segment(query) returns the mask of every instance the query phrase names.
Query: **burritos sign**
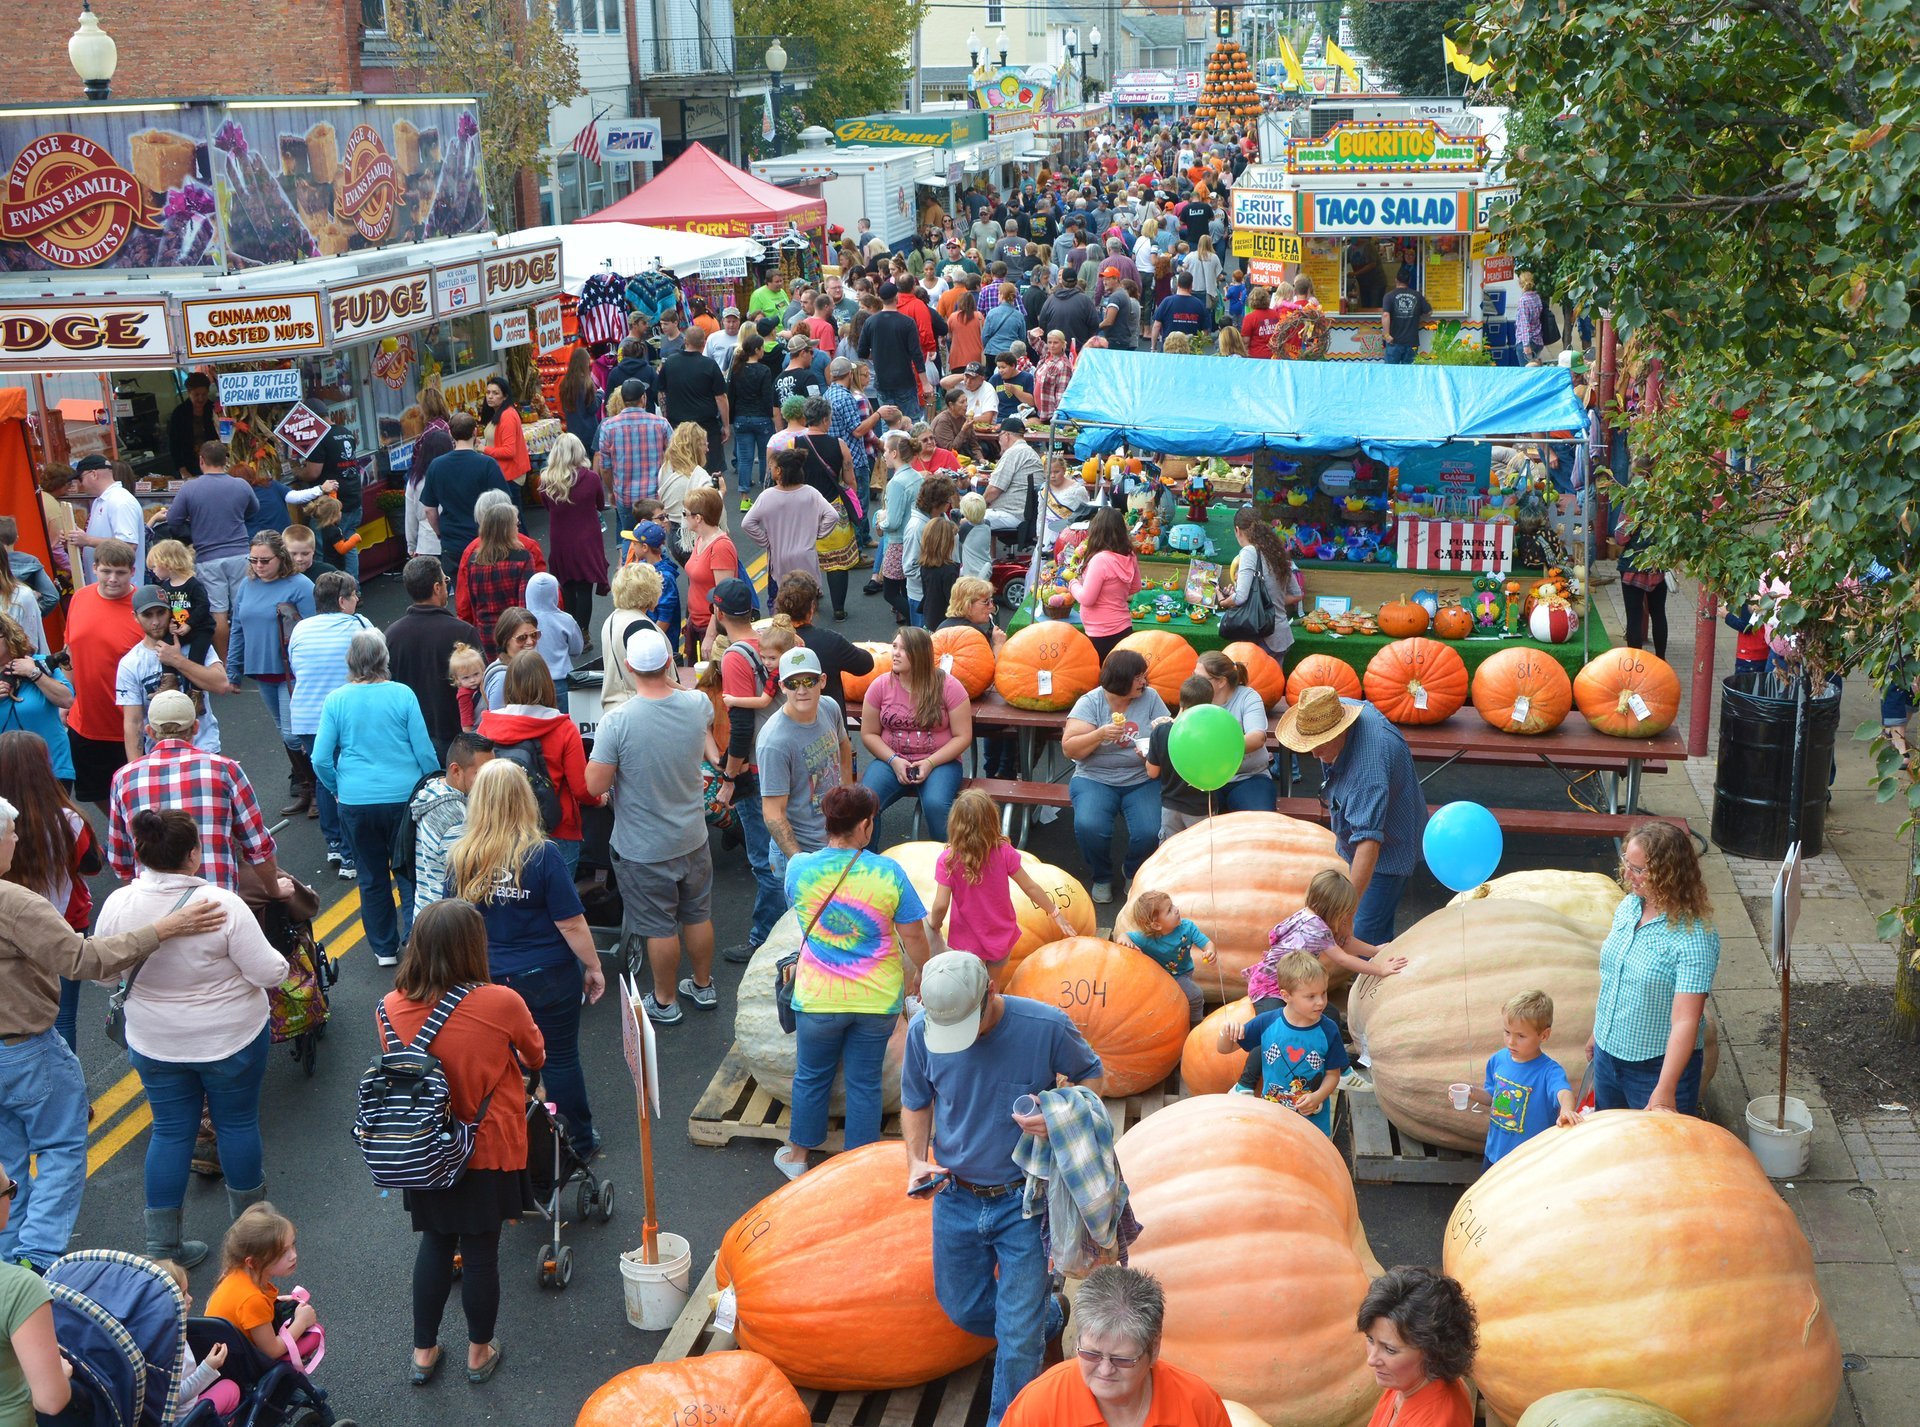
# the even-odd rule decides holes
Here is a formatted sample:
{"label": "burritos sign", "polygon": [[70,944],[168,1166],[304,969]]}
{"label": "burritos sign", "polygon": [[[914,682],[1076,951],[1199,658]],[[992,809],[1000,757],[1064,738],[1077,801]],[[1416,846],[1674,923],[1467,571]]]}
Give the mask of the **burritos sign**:
{"label": "burritos sign", "polygon": [[0,304],[0,371],[38,371],[68,369],[156,369],[176,367],[169,339],[164,298],[91,302],[69,301]]}
{"label": "burritos sign", "polygon": [[484,304],[490,308],[511,302],[524,302],[539,298],[559,295],[561,288],[561,244],[551,243],[522,249],[506,250],[482,259]]}
{"label": "burritos sign", "polygon": [[432,297],[433,275],[430,269],[382,277],[328,289],[330,324],[335,344],[348,344],[390,331],[424,326],[433,316]]}
{"label": "burritos sign", "polygon": [[1290,139],[1288,147],[1288,166],[1294,173],[1367,172],[1462,172],[1479,170],[1485,166],[1485,140],[1479,136],[1455,137],[1430,120],[1342,121],[1318,139]]}

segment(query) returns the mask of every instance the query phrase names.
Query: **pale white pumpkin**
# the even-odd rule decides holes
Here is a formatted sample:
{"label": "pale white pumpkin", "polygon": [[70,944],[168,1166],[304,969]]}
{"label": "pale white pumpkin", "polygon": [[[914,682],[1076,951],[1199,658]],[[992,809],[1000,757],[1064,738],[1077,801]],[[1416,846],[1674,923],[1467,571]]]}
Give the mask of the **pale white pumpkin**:
{"label": "pale white pumpkin", "polygon": [[1552,869],[1532,869],[1505,874],[1452,898],[1448,905],[1486,899],[1520,900],[1547,906],[1576,922],[1596,927],[1603,938],[1625,893],[1616,880],[1601,873]]}

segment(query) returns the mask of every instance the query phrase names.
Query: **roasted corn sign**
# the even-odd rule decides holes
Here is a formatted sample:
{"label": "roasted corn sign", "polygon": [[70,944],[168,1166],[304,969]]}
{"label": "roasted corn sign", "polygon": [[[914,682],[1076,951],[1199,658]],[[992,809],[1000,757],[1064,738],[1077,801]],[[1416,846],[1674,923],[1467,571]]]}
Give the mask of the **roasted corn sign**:
{"label": "roasted corn sign", "polygon": [[1293,173],[1422,173],[1475,171],[1485,167],[1485,140],[1479,136],[1457,137],[1430,120],[1348,121],[1336,125],[1320,138],[1290,140],[1287,167]]}

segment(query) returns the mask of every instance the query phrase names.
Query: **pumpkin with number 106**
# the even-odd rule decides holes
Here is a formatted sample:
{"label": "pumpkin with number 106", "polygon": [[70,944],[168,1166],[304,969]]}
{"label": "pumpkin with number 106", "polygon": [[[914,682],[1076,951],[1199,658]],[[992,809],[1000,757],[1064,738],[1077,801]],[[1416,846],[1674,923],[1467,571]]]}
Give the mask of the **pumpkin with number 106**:
{"label": "pumpkin with number 106", "polygon": [[1043,620],[1014,633],[1002,647],[995,668],[994,685],[1010,705],[1038,711],[1064,711],[1099,684],[1100,662],[1095,647],[1082,631],[1063,620]]}
{"label": "pumpkin with number 106", "polygon": [[773,1363],[757,1352],[725,1351],[630,1368],[608,1381],[589,1398],[576,1419],[575,1427],[754,1427],[810,1427],[811,1415],[792,1385]]}
{"label": "pumpkin with number 106", "polygon": [[1621,738],[1650,738],[1666,730],[1676,719],[1682,694],[1678,675],[1667,662],[1646,651],[1618,646],[1595,657],[1577,675],[1572,686],[1576,704],[1596,732]]}
{"label": "pumpkin with number 106", "polygon": [[1040,948],[1021,963],[1006,985],[1006,992],[1059,1008],[1076,1026],[1103,1063],[1102,1095],[1122,1098],[1158,1085],[1179,1064],[1188,1029],[1188,1001],[1178,984],[1159,964],[1134,947],[1087,935],[1060,940]]}

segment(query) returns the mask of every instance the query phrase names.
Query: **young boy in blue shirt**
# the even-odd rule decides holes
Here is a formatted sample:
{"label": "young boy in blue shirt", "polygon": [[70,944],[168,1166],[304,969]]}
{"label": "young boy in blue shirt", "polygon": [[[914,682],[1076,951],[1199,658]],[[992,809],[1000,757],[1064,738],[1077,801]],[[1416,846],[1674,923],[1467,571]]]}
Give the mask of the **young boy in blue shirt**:
{"label": "young boy in blue shirt", "polygon": [[1554,1124],[1567,1127],[1577,1122],[1574,1094],[1563,1068],[1542,1050],[1551,1033],[1554,1010],[1550,995],[1538,990],[1516,994],[1503,1008],[1505,1047],[1488,1059],[1484,1086],[1471,1089],[1470,1102],[1489,1111],[1484,1160],[1489,1167],[1527,1140]]}
{"label": "young boy in blue shirt", "polygon": [[1283,1002],[1281,1010],[1266,1012],[1239,1026],[1231,1023],[1222,1026],[1218,1044],[1222,1054],[1239,1048],[1256,1054],[1262,1067],[1263,1097],[1298,1111],[1331,1138],[1331,1109],[1328,1101],[1349,1061],[1338,1026],[1326,1013],[1329,989],[1327,972],[1318,958],[1308,951],[1294,951],[1281,958],[1273,973]]}
{"label": "young boy in blue shirt", "polygon": [[1128,933],[1131,943],[1169,973],[1184,992],[1189,1004],[1190,1026],[1197,1026],[1205,1016],[1204,995],[1194,978],[1196,948],[1200,953],[1200,960],[1213,965],[1218,958],[1209,939],[1190,919],[1184,918],[1168,894],[1157,891],[1142,892],[1132,904],[1132,918],[1139,929]]}
{"label": "young boy in blue shirt", "polygon": [[632,529],[624,563],[643,563],[653,566],[662,579],[662,596],[650,615],[674,647],[678,647],[681,613],[678,589],[678,567],[664,552],[667,536],[666,528],[655,519],[640,519]]}

